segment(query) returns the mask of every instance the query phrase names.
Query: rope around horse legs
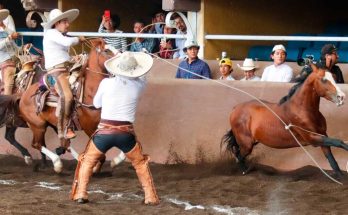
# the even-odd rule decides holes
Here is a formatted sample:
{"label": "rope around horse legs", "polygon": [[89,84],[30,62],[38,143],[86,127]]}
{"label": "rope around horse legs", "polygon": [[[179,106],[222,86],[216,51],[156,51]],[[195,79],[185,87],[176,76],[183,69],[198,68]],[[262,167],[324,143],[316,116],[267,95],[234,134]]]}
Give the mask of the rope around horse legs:
{"label": "rope around horse legs", "polygon": [[[291,124],[287,125],[281,118],[280,116],[275,113],[272,109],[259,99],[253,95],[247,92],[229,85],[218,80],[215,80],[192,72],[186,69],[180,67],[173,63],[159,57],[158,56],[148,52],[146,52],[152,56],[173,66],[191,74],[199,77],[203,79],[211,81],[218,84],[229,88],[245,94],[254,99],[260,103],[264,106],[275,116],[282,122],[286,130],[288,130],[293,137],[294,139],[306,154],[314,163],[320,170],[321,172],[331,180],[341,185],[343,185],[343,184],[332,177],[322,169],[318,163],[299,141],[293,133],[290,128],[292,127],[296,127],[300,128],[300,127]],[[308,130],[301,128],[301,129],[305,131],[309,131]],[[348,161],[347,163],[347,173],[348,171]],[[314,133],[316,132],[311,132]]]}

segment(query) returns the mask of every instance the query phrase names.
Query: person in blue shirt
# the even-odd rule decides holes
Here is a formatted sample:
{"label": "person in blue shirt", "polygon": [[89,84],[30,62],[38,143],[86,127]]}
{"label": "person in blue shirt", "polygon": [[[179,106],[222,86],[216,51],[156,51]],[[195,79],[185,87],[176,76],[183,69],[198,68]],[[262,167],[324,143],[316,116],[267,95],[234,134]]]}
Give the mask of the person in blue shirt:
{"label": "person in blue shirt", "polygon": [[[202,60],[198,58],[198,52],[200,47],[195,40],[191,39],[187,39],[185,43],[184,52],[187,54],[187,58],[182,61],[179,65],[179,67],[176,74],[176,78],[189,79],[203,79],[200,76],[203,76],[207,78],[211,78],[211,71],[207,63]],[[184,70],[187,70],[193,73],[190,73]],[[195,74],[201,75],[199,76],[195,75]]]}

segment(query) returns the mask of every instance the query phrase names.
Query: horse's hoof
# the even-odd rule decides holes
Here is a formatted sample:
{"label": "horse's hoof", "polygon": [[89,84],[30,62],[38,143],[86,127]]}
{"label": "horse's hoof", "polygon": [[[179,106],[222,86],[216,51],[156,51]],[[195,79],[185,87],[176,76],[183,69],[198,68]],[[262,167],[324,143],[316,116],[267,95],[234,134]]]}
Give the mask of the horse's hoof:
{"label": "horse's hoof", "polygon": [[55,160],[53,163],[54,167],[54,171],[57,173],[61,173],[63,169],[63,164],[61,160],[59,159]]}
{"label": "horse's hoof", "polygon": [[24,160],[27,165],[31,165],[32,164],[32,160],[31,156],[26,156],[25,154],[24,159]]}
{"label": "horse's hoof", "polygon": [[88,203],[90,201],[87,199],[80,198],[76,200],[77,203],[82,204]]}

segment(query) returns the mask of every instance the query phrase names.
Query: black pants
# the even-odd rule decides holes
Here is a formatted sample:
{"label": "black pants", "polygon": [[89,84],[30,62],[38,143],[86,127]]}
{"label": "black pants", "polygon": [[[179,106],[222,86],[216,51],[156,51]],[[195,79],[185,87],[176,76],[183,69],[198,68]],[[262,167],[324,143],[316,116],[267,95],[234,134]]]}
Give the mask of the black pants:
{"label": "black pants", "polygon": [[105,153],[110,149],[113,147],[115,147],[119,148],[122,152],[126,153],[130,151],[135,147],[136,141],[135,136],[129,133],[123,132],[125,133],[113,134],[97,134],[93,137],[93,141],[98,149],[102,152]]}

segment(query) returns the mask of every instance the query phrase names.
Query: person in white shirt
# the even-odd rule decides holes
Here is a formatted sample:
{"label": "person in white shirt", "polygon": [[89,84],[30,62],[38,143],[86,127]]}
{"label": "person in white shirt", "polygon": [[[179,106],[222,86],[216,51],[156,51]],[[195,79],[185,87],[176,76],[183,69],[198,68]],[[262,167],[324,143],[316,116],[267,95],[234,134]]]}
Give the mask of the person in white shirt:
{"label": "person in white shirt", "polygon": [[239,68],[244,71],[244,75],[245,77],[240,80],[242,81],[260,81],[261,79],[260,77],[255,75],[256,67],[253,60],[250,58],[245,58],[245,59],[242,66],[240,66],[238,65]]}
{"label": "person in white shirt", "polygon": [[43,50],[45,58],[45,66],[48,74],[55,78],[55,82],[54,86],[59,96],[59,103],[56,112],[58,116],[58,121],[57,125],[58,135],[59,139],[70,139],[76,136],[74,132],[68,127],[69,120],[73,98],[69,82],[69,70],[72,65],[70,56],[68,51],[69,51],[70,46],[75,45],[86,40],[84,37],[70,37],[66,36],[70,23],[78,17],[80,11],[77,9],[72,9],[65,12],[64,13],[58,9],[53,9],[49,14],[47,22],[42,24],[44,28],[43,46]]}
{"label": "person in white shirt", "polygon": [[274,62],[273,65],[271,65],[265,68],[261,78],[261,81],[282,82],[289,82],[292,80],[293,76],[293,69],[289,66],[284,63],[286,59],[286,50],[284,46],[280,44],[281,45],[275,45],[272,51],[271,56]]}
{"label": "person in white shirt", "polygon": [[[175,44],[178,50],[178,51],[175,52],[173,56],[173,59],[178,59],[182,60],[183,59],[187,56],[184,51],[186,39],[176,38],[175,40]],[[184,21],[180,15],[176,13],[172,15],[173,19],[174,19],[177,31],[176,35],[186,35],[187,33],[187,27]]]}
{"label": "person in white shirt", "polygon": [[220,60],[219,65],[219,71],[221,75],[219,79],[220,80],[235,80],[232,76],[233,69],[232,66],[232,61],[228,58],[224,58]]}
{"label": "person in white shirt", "polygon": [[13,20],[7,9],[3,9],[2,10],[3,6],[0,2],[0,61],[1,79],[4,84],[4,95],[11,95],[13,89],[15,77],[16,69],[16,64],[14,60],[13,60],[16,54],[18,48],[14,41],[14,40],[18,38],[19,34],[15,32],[15,28]]}
{"label": "person in white shirt", "polygon": [[152,68],[153,60],[150,55],[140,52],[125,52],[106,61],[105,66],[107,70],[113,77],[103,79],[100,84],[93,100],[93,103],[96,108],[101,108],[101,119],[96,132],[87,144],[86,148],[84,153],[80,155],[78,165],[75,171],[75,178],[72,185],[71,198],[81,204],[88,202],[87,186],[93,171],[93,168],[109,149],[116,147],[126,154],[126,157],[131,161],[134,168],[145,193],[145,198],[144,203],[154,205],[159,203],[159,199],[156,192],[148,163],[150,159],[148,155],[143,155],[141,144],[137,142],[133,127],[138,100],[145,86],[145,80],[144,75]]}

